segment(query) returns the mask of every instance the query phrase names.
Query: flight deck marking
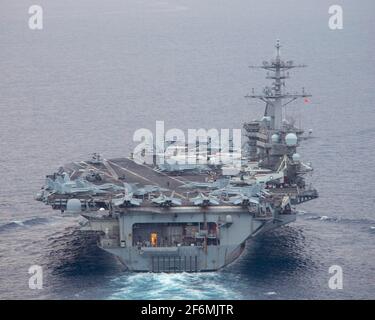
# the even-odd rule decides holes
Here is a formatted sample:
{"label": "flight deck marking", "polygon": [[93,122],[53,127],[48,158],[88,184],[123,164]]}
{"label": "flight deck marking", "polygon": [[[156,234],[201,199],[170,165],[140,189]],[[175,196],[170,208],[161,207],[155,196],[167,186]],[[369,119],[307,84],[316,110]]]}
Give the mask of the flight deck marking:
{"label": "flight deck marking", "polygon": [[[147,179],[147,178],[140,175],[128,169],[121,166],[116,163],[115,163],[108,161],[109,162],[114,165],[125,171],[129,172],[131,174],[149,182],[154,185],[161,187],[160,184],[154,182],[154,181]],[[181,197],[185,199],[187,199],[187,198],[179,193],[176,192],[174,193]],[[150,170],[153,170],[145,166],[144,167]],[[172,178],[168,176],[166,176],[169,178]],[[177,181],[179,180],[177,179],[176,179]],[[179,182],[181,182],[180,180]]]}
{"label": "flight deck marking", "polygon": [[[153,184],[155,184],[153,181],[150,180],[130,170],[119,165],[115,163],[111,162],[114,165],[125,171],[129,172],[131,174],[140,178],[149,182]],[[157,185],[159,186],[159,184],[156,184]]]}
{"label": "flight deck marking", "polygon": [[[75,163],[85,169],[90,168],[92,168],[97,171],[105,175],[106,175],[111,178],[115,178],[113,176],[106,172],[99,169],[94,166],[89,164],[84,161],[79,162],[81,163]],[[85,167],[83,166],[82,163],[85,165],[87,166]]]}
{"label": "flight deck marking", "polygon": [[71,174],[70,173],[70,177],[71,179],[76,172],[76,170],[73,170]]}
{"label": "flight deck marking", "polygon": [[107,159],[103,159],[103,163],[104,165],[111,174],[113,178],[116,178],[114,179],[119,180],[119,177],[112,167],[110,165],[109,161]]}
{"label": "flight deck marking", "polygon": [[[154,170],[156,169],[149,168],[149,167],[142,164],[137,164],[140,165],[148,169],[149,170],[156,172],[159,174],[160,174],[176,181],[178,181],[178,182],[183,184],[183,185],[185,184],[184,181],[178,179],[174,177],[168,175],[160,171]],[[186,179],[185,181],[187,181]]]}

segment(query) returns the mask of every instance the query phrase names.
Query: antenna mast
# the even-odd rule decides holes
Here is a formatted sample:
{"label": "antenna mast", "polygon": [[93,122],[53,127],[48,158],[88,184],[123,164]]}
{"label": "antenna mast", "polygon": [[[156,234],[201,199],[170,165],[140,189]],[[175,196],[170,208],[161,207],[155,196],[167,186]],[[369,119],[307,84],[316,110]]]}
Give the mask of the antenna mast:
{"label": "antenna mast", "polygon": [[[288,70],[295,68],[306,67],[306,65],[295,65],[293,61],[283,61],[280,56],[280,51],[281,45],[278,39],[275,46],[276,50],[276,57],[270,61],[264,61],[262,66],[250,66],[250,68],[260,68],[271,72],[272,73],[267,72],[266,78],[273,80],[271,87],[265,87],[262,94],[256,94],[252,88],[252,93],[245,96],[247,98],[254,98],[262,100],[267,104],[264,115],[271,117],[271,129],[277,130],[282,128],[282,107],[299,98],[311,97],[311,95],[306,93],[303,87],[301,93],[297,93],[291,94],[283,91],[282,86],[285,86],[285,79],[289,78],[289,74]],[[283,99],[288,99],[284,104]]]}

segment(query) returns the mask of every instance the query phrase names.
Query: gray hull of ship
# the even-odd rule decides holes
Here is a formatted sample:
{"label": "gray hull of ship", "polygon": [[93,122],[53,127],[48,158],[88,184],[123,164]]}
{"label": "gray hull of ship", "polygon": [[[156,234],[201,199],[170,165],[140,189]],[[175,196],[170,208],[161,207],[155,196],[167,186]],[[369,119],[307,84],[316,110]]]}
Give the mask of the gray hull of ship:
{"label": "gray hull of ship", "polygon": [[[234,261],[240,256],[244,249],[246,240],[296,220],[295,219],[295,214],[281,215],[271,218],[256,218],[247,212],[239,211],[235,212],[231,212],[232,222],[223,224],[220,228],[220,245],[193,246],[145,247],[140,247],[129,245],[133,241],[131,240],[133,224],[148,221],[156,223],[171,222],[180,222],[217,221],[225,217],[217,208],[215,211],[206,212],[201,214],[188,212],[184,212],[174,213],[173,218],[168,214],[161,214],[153,215],[152,213],[142,214],[138,212],[124,214],[119,217],[120,240],[104,236],[100,240],[100,247],[110,253],[118,257],[121,262],[131,271],[144,272],[194,272],[213,271],[221,269]],[[101,228],[109,229],[101,221]],[[95,227],[95,221],[90,222]]]}

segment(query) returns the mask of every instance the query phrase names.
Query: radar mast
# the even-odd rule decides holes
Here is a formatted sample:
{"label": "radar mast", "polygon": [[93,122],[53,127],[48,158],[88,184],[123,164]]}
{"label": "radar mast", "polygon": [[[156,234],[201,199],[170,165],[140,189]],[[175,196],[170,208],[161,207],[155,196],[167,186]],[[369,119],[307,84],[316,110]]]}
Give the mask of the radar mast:
{"label": "radar mast", "polygon": [[269,129],[278,130],[282,128],[282,108],[296,99],[310,97],[311,95],[305,92],[303,87],[301,93],[295,93],[291,94],[284,91],[282,87],[285,87],[285,79],[289,78],[289,74],[288,70],[295,68],[307,67],[304,65],[295,65],[293,61],[285,61],[281,59],[280,52],[281,45],[278,39],[275,46],[276,50],[276,57],[270,61],[264,61],[261,66],[248,66],[254,69],[259,68],[267,70],[267,74],[266,79],[272,79],[273,81],[271,87],[267,86],[263,89],[263,94],[256,94],[253,87],[252,93],[245,96],[247,98],[255,98],[264,101],[266,105],[264,116],[269,117],[271,121]]}

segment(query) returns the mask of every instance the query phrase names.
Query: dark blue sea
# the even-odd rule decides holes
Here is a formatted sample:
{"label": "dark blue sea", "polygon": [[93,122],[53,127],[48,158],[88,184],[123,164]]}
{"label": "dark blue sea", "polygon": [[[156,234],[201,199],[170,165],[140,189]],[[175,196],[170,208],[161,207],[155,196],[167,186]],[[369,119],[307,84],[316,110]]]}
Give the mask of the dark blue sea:
{"label": "dark blue sea", "polygon": [[[375,89],[375,44],[373,34],[375,27],[375,2],[371,0],[304,1],[300,0],[166,0],[69,0],[63,1],[39,0],[44,15],[43,30],[30,30],[28,9],[35,2],[27,0],[2,0],[0,6],[0,299],[339,299],[375,299]],[[88,159],[92,152],[98,152],[107,158],[129,155],[135,145],[132,138],[135,130],[145,128],[155,131],[155,120],[164,120],[166,128],[241,128],[243,122],[261,117],[264,107],[261,102],[247,101],[244,97],[254,87],[260,90],[268,83],[264,72],[249,69],[247,65],[260,63],[273,57],[275,40],[279,38],[282,45],[282,56],[298,63],[306,63],[309,68],[292,70],[286,87],[292,92],[303,87],[313,95],[309,103],[294,101],[287,110],[306,129],[313,129],[312,138],[303,142],[299,151],[303,160],[312,163],[314,170],[311,180],[320,193],[320,198],[300,206],[296,222],[248,242],[244,255],[228,268],[215,273],[179,274],[130,273],[112,256],[96,247],[96,235],[79,231],[80,217],[66,217],[32,199],[44,182],[44,176],[53,172],[63,163]],[[328,26],[328,7],[337,3],[343,7],[343,30],[331,30]],[[28,269],[32,265],[43,266],[44,281],[42,290],[30,290]],[[330,289],[328,268],[337,264],[343,269],[343,289]]]}

